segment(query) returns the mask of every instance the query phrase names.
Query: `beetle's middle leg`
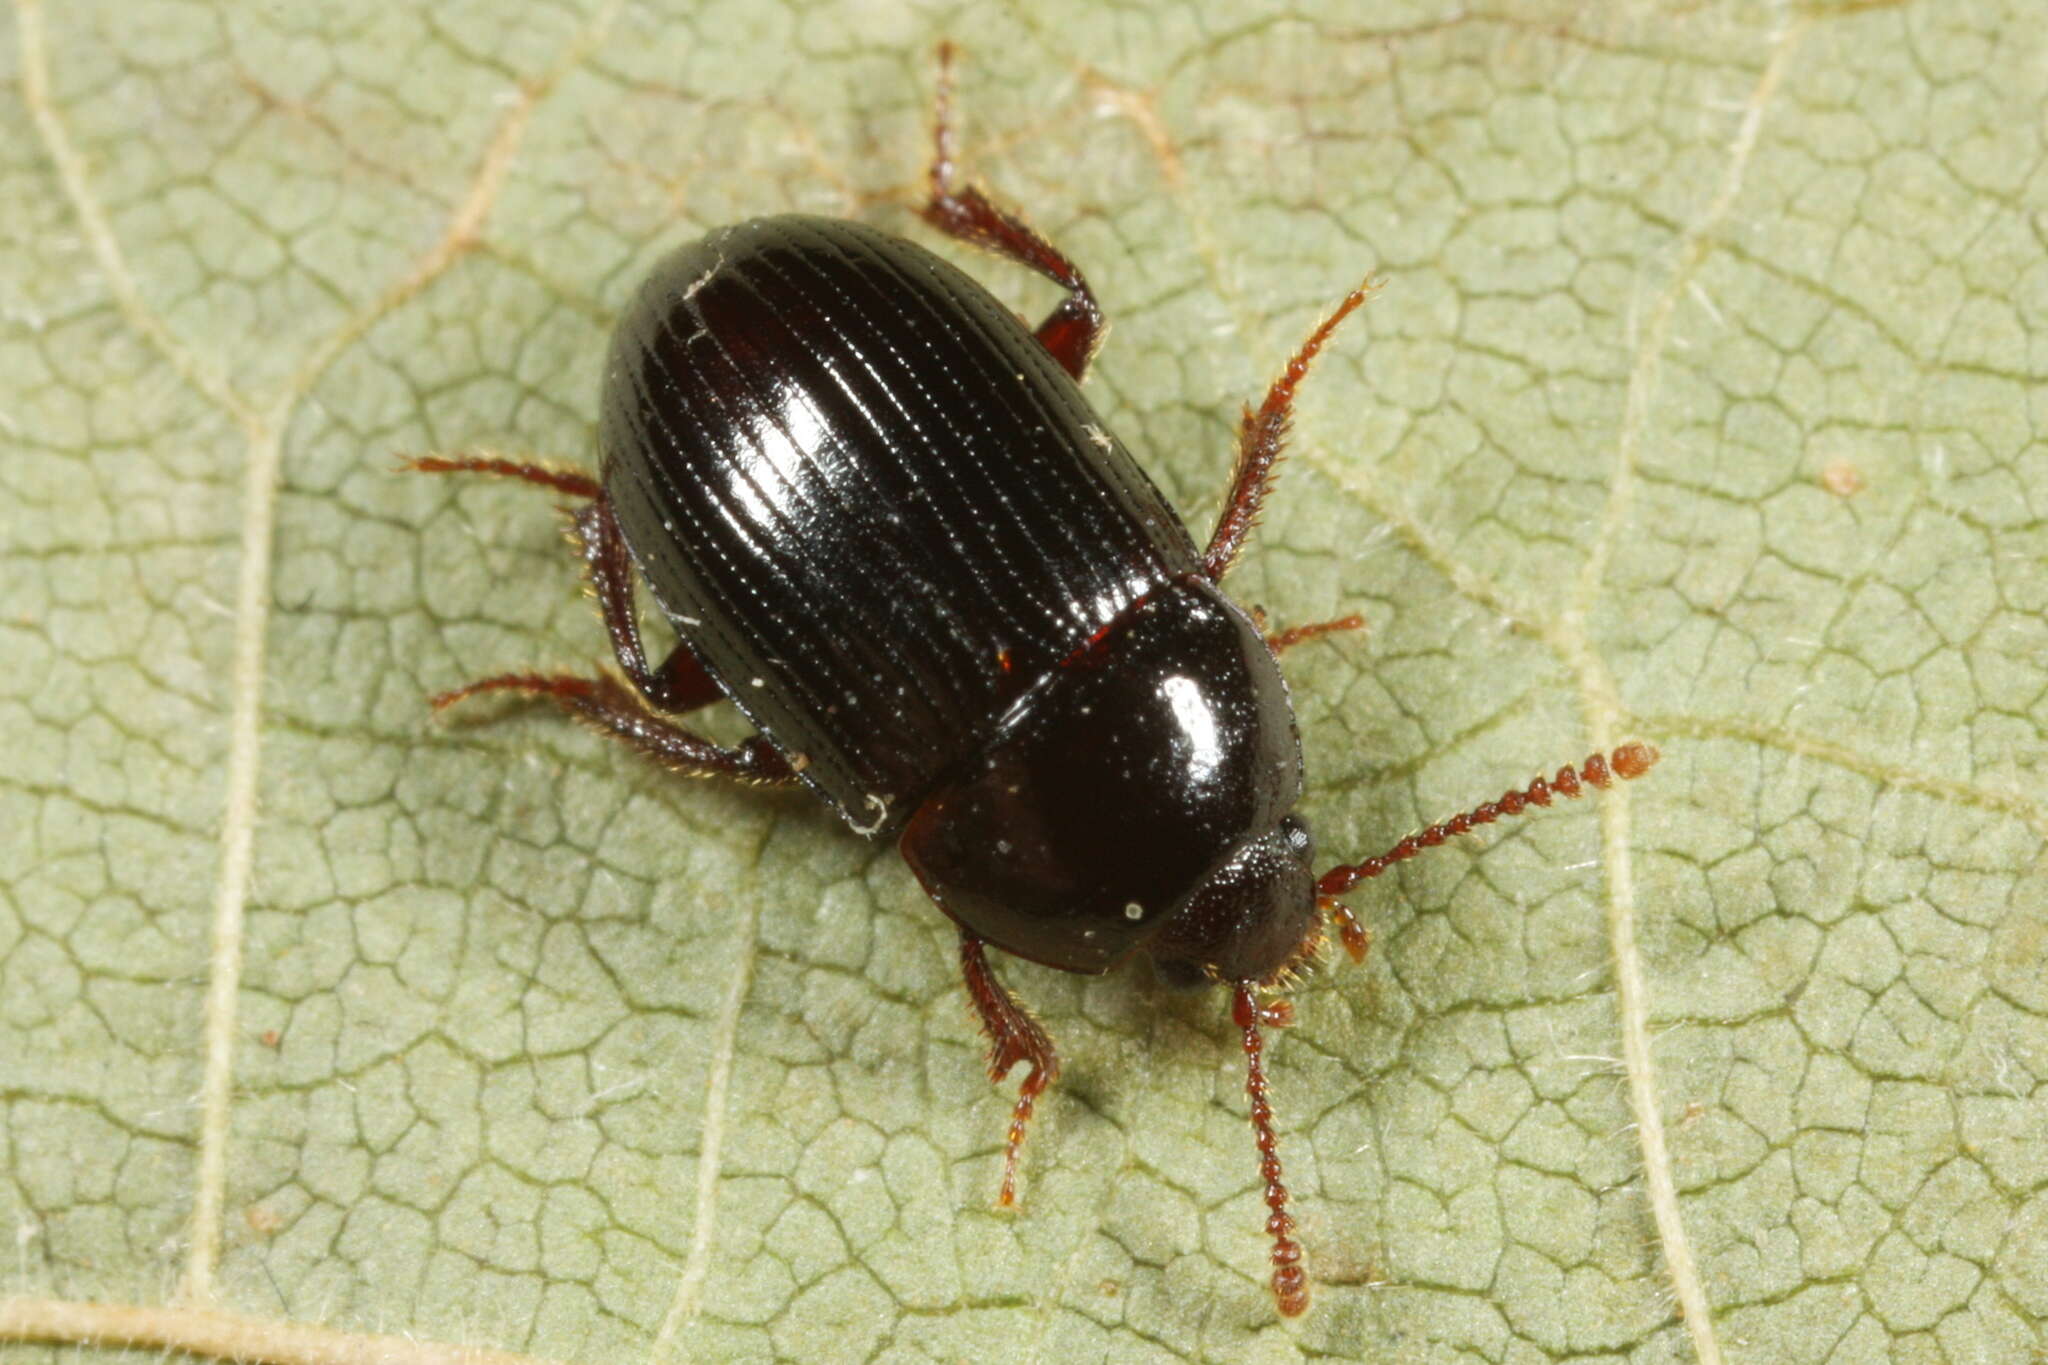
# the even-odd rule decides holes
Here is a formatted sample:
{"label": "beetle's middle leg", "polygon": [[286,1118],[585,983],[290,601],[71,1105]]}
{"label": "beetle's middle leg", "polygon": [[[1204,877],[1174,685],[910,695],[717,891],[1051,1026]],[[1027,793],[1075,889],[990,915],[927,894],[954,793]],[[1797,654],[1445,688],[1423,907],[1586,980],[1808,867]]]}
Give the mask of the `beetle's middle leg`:
{"label": "beetle's middle leg", "polygon": [[431,706],[438,712],[474,695],[490,692],[512,692],[551,700],[565,712],[643,754],[684,775],[725,777],[756,784],[778,784],[793,781],[797,770],[765,739],[755,734],[733,747],[724,747],[677,724],[651,708],[642,698],[611,676],[583,677],[576,674],[499,674],[432,697]]}
{"label": "beetle's middle leg", "polygon": [[586,473],[545,464],[490,456],[431,456],[407,460],[408,468],[429,473],[474,472],[514,478],[588,501],[573,514],[574,533],[619,666],[632,685],[631,691],[613,677],[528,673],[500,674],[434,696],[430,702],[437,712],[479,693],[511,692],[550,700],[564,711],[672,769],[691,775],[718,776],[762,784],[792,782],[797,770],[767,740],[755,735],[732,747],[722,746],[668,720],[663,713],[686,712],[722,698],[722,691],[681,642],[659,666],[649,669],[634,607],[631,559],[599,481]]}
{"label": "beetle's middle leg", "polygon": [[724,694],[685,643],[679,641],[659,667],[649,669],[634,602],[632,561],[608,501],[601,493],[574,515],[574,524],[592,590],[597,599],[618,664],[647,702],[663,712],[683,713],[722,699]]}
{"label": "beetle's middle leg", "polygon": [[[598,600],[617,663],[647,703],[662,712],[681,713],[721,700],[724,694],[686,645],[679,642],[658,667],[649,668],[633,599],[633,567],[600,481],[586,472],[540,462],[485,455],[412,457],[404,461],[405,468],[428,473],[481,473],[516,479],[587,501],[573,516],[575,536],[593,593]],[[490,689],[480,682],[462,694]],[[509,678],[525,678],[533,675],[504,675]]]}
{"label": "beetle's middle leg", "polygon": [[619,665],[632,687],[607,674],[592,678],[563,674],[501,674],[432,698],[436,712],[481,692],[507,691],[548,699],[567,713],[678,772],[767,784],[793,781],[797,770],[765,739],[755,734],[733,747],[720,746],[663,715],[699,707],[723,695],[682,643],[658,669],[649,670],[634,611],[630,557],[601,491],[574,516],[575,532]]}
{"label": "beetle's middle leg", "polygon": [[1366,629],[1366,621],[1361,615],[1354,613],[1338,618],[1275,630],[1264,630],[1266,623],[1263,611],[1255,611],[1254,619],[1264,631],[1264,640],[1273,653],[1277,656],[1294,647],[1329,635]]}
{"label": "beetle's middle leg", "polygon": [[983,941],[963,928],[960,932],[960,955],[966,986],[990,1045],[988,1057],[990,1080],[1001,1082],[1018,1061],[1028,1061],[1032,1068],[1022,1082],[1007,1135],[1004,1172],[998,1200],[999,1207],[1014,1207],[1019,1156],[1036,1099],[1058,1075],[1059,1061],[1054,1045],[1038,1021],[993,975],[983,954]]}
{"label": "beetle's middle leg", "polygon": [[1236,559],[1257,520],[1291,423],[1294,392],[1320,350],[1342,320],[1367,300],[1375,286],[1369,279],[1354,289],[1310,335],[1269,388],[1258,410],[1245,406],[1241,418],[1239,444],[1232,486],[1203,559],[1203,572],[1212,581],[1220,581]]}
{"label": "beetle's middle leg", "polygon": [[938,49],[939,71],[935,100],[934,155],[929,170],[929,198],[920,216],[944,233],[1011,259],[1054,281],[1068,291],[1065,299],[1037,326],[1036,338],[1074,379],[1081,380],[1107,326],[1101,310],[1081,271],[1053,245],[1019,217],[996,207],[978,188],[956,184],[956,153],[952,114],[952,44],[943,42]]}

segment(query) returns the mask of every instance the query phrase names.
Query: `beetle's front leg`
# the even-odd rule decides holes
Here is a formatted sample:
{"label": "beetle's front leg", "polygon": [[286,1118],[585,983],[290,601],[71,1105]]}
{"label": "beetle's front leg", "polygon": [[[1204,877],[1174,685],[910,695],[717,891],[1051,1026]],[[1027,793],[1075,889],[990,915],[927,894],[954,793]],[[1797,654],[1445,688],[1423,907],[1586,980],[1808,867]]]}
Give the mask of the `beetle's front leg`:
{"label": "beetle's front leg", "polygon": [[1038,1021],[993,975],[984,956],[983,941],[962,928],[960,932],[960,955],[966,986],[990,1045],[988,1057],[990,1079],[1000,1083],[1018,1061],[1028,1061],[1032,1069],[1022,1082],[1007,1135],[1004,1172],[997,1205],[1010,1208],[1016,1203],[1016,1180],[1021,1150],[1036,1099],[1058,1075],[1059,1061],[1054,1045]]}

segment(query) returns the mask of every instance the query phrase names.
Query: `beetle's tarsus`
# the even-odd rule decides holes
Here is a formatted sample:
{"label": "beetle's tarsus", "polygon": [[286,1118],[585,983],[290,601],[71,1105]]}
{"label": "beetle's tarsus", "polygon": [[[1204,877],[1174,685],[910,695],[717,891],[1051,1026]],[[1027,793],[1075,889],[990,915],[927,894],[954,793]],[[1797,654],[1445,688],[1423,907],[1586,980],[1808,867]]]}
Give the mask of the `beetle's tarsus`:
{"label": "beetle's tarsus", "polygon": [[1037,1097],[1057,1078],[1060,1063],[1055,1047],[1040,1023],[996,978],[986,962],[982,940],[962,929],[960,933],[960,956],[966,987],[989,1043],[988,1068],[991,1080],[1000,1083],[1020,1060],[1032,1066],[1022,1082],[1006,1136],[1004,1172],[997,1203],[1002,1209],[1015,1207],[1021,1152]]}
{"label": "beetle's tarsus", "polygon": [[486,692],[502,691],[548,700],[572,717],[684,775],[735,779],[752,784],[771,785],[794,781],[794,772],[773,745],[757,734],[728,749],[678,725],[650,708],[628,685],[611,676],[586,677],[564,674],[517,673],[496,675],[432,697],[431,702],[437,713],[467,698]]}
{"label": "beetle's tarsus", "polygon": [[571,497],[590,499],[601,495],[601,485],[595,477],[581,470],[539,459],[505,457],[489,451],[474,455],[399,456],[399,468],[406,471],[435,474],[446,473],[480,473],[516,479],[551,489]]}
{"label": "beetle's tarsus", "polygon": [[1266,644],[1277,655],[1296,646],[1328,635],[1365,629],[1366,623],[1362,616],[1355,613],[1339,618],[1289,628],[1265,634]]}

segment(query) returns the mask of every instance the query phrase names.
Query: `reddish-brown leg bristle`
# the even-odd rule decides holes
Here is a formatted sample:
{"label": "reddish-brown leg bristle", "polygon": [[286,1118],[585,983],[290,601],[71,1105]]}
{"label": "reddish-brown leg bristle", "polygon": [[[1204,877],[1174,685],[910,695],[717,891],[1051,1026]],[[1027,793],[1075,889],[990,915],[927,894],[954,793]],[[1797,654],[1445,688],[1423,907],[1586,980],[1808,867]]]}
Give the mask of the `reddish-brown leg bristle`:
{"label": "reddish-brown leg bristle", "polygon": [[1389,868],[1474,827],[1522,813],[1528,805],[1548,806],[1554,794],[1574,799],[1583,793],[1585,784],[1604,789],[1617,777],[1630,780],[1647,772],[1661,756],[1653,746],[1634,741],[1617,748],[1612,755],[1593,754],[1576,769],[1567,764],[1548,780],[1538,776],[1530,785],[1404,838],[1386,852],[1356,864],[1335,866],[1320,877],[1315,888],[1320,899],[1341,896],[1362,881],[1379,876]]}
{"label": "reddish-brown leg bristle", "polygon": [[581,680],[540,674],[521,673],[497,675],[478,680],[458,688],[434,694],[429,699],[430,709],[439,713],[471,697],[494,691],[509,691],[526,695],[549,697],[569,694]]}
{"label": "reddish-brown leg bristle", "polygon": [[1338,619],[1302,625],[1267,634],[1266,641],[1269,647],[1276,655],[1296,646],[1328,635],[1365,629],[1365,622],[1363,616],[1352,614]]}
{"label": "reddish-brown leg bristle", "polygon": [[1347,955],[1354,964],[1364,962],[1372,937],[1350,908],[1332,897],[1324,896],[1319,898],[1319,906],[1336,924],[1341,942]]}
{"label": "reddish-brown leg bristle", "polygon": [[1292,1010],[1284,1001],[1262,1006],[1255,997],[1252,982],[1237,982],[1233,993],[1233,1020],[1241,1031],[1247,1066],[1247,1091],[1269,1214],[1266,1227],[1273,1240],[1271,1285],[1280,1313],[1290,1317],[1299,1316],[1308,1308],[1309,1296],[1301,1246],[1293,1238],[1294,1223],[1287,1211],[1288,1193],[1284,1184],[1273,1115],[1264,1068],[1261,1026],[1283,1027],[1292,1021]]}

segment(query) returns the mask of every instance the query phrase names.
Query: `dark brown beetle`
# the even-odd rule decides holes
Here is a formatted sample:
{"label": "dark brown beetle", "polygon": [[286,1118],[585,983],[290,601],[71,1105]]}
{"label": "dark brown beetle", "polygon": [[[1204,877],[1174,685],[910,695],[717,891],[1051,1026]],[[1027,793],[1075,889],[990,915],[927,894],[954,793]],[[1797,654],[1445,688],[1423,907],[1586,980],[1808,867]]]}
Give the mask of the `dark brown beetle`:
{"label": "dark brown beetle", "polygon": [[[1177,515],[1089,407],[1079,385],[1104,328],[1101,311],[1078,269],[1023,221],[955,182],[944,49],[927,219],[936,228],[1033,268],[1068,291],[1034,333],[959,269],[912,244],[854,223],[798,216],[758,219],[716,232],[667,256],[643,285],[617,327],[606,372],[600,435],[602,478],[484,455],[415,459],[415,469],[509,474],[583,500],[574,525],[624,682],[611,676],[497,675],[435,698],[437,709],[485,690],[536,694],[681,772],[812,787],[862,836],[893,839],[933,900],[958,924],[965,982],[989,1040],[993,1079],[1028,1061],[1009,1132],[1000,1203],[1014,1203],[1018,1156],[1035,1100],[1059,1070],[1054,1044],[987,967],[984,943],[1069,972],[1101,973],[1144,950],[1170,982],[1232,988],[1273,1242],[1272,1286],[1282,1313],[1300,1314],[1309,1301],[1262,1070],[1262,1027],[1289,1023],[1288,1004],[1258,1000],[1317,956],[1329,916],[1355,960],[1367,936],[1337,897],[1362,880],[1480,823],[1648,769],[1655,751],[1632,744],[1403,840],[1384,855],[1314,875],[1308,826],[1292,811],[1303,790],[1300,745],[1278,651],[1358,618],[1269,635],[1217,588],[1255,523],[1283,443],[1295,388],[1336,325],[1368,297],[1361,285],[1310,336],[1242,424],[1235,479],[1207,548],[1197,549]],[[760,732],[734,748],[719,747],[669,717],[729,697]],[[681,638],[660,666],[649,667],[632,604],[636,570]]]}

